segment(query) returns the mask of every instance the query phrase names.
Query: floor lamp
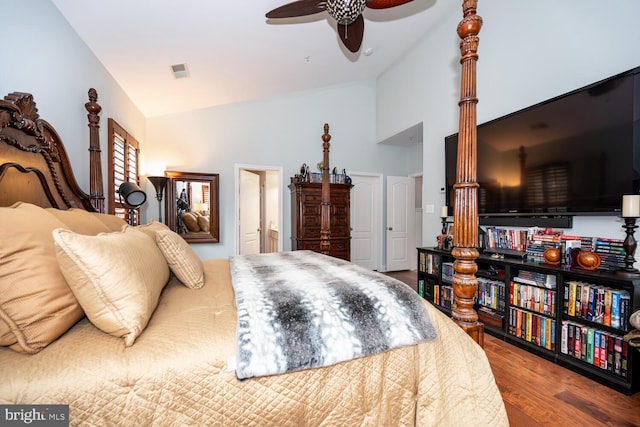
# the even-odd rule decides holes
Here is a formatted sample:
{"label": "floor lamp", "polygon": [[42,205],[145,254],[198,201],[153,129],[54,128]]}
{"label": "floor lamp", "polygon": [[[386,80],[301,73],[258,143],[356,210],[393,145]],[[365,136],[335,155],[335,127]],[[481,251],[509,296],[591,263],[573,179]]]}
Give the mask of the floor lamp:
{"label": "floor lamp", "polygon": [[158,202],[159,214],[159,222],[161,223],[163,222],[162,217],[162,208],[161,203],[163,199],[163,194],[167,184],[169,178],[164,176],[149,176],[148,179],[153,185],[156,191],[156,198]]}

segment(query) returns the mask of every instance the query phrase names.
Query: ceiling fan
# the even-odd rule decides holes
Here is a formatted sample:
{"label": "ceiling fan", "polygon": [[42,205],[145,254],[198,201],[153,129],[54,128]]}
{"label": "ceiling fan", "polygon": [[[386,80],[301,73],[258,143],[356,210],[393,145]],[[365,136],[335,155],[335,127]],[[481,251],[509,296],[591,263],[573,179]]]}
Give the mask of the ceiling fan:
{"label": "ceiling fan", "polygon": [[310,15],[327,11],[337,22],[337,27],[339,36],[346,48],[352,52],[357,52],[360,48],[362,42],[364,30],[364,21],[362,13],[366,7],[374,9],[383,9],[398,6],[409,2],[413,0],[298,0],[273,9],[267,13],[266,17],[272,19],[297,17]]}

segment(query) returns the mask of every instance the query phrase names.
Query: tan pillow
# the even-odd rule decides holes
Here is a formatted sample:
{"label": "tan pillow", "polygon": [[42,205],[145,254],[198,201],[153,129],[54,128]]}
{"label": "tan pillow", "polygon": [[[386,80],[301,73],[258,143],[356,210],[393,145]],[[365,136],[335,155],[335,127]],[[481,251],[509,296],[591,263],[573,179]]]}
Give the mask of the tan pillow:
{"label": "tan pillow", "polygon": [[182,214],[182,219],[185,225],[190,232],[196,232],[200,231],[200,226],[198,225],[197,216],[192,212],[186,212]]}
{"label": "tan pillow", "polygon": [[91,235],[95,235],[99,233],[113,231],[90,212],[80,209],[74,208],[63,210],[52,208],[46,208],[45,210],[63,222],[69,230],[73,231],[80,234]]}
{"label": "tan pillow", "polygon": [[89,319],[96,327],[109,334],[124,338],[125,346],[131,346],[146,326],[157,305],[160,294],[169,277],[169,269],[163,255],[150,237],[131,227],[125,226],[122,232],[104,233],[93,236],[86,236],[62,229],[54,229],[53,236],[56,247],[56,254],[62,271],[69,285]]}
{"label": "tan pillow", "polygon": [[17,352],[36,353],[56,339],[83,317],[82,309],[68,286],[57,262],[52,234],[55,229],[66,225],[42,208],[35,205],[24,203],[18,203],[10,207],[0,207],[0,346],[8,346]]}
{"label": "tan pillow", "polygon": [[135,228],[142,231],[154,238],[170,268],[174,275],[186,286],[190,288],[201,288],[204,284],[204,268],[201,260],[184,239],[165,225],[154,220],[149,223]]}
{"label": "tan pillow", "polygon": [[201,288],[204,284],[204,268],[201,260],[185,240],[176,233],[168,229],[158,231],[156,235],[156,242],[163,254],[171,270],[178,279],[186,286],[190,288]]}
{"label": "tan pillow", "polygon": [[161,230],[170,230],[170,228],[164,224],[159,222],[155,220],[151,220],[149,223],[142,225],[136,226],[135,229],[143,232],[149,236],[155,241],[156,239],[156,233]]}
{"label": "tan pillow", "polygon": [[199,227],[200,227],[201,231],[208,232],[209,232],[210,228],[209,227],[209,218],[201,215],[199,215],[197,219]]}
{"label": "tan pillow", "polygon": [[96,218],[105,224],[109,230],[113,232],[117,231],[121,231],[124,225],[128,225],[128,223],[123,219],[117,216],[109,214],[105,214],[94,212],[90,213]]}

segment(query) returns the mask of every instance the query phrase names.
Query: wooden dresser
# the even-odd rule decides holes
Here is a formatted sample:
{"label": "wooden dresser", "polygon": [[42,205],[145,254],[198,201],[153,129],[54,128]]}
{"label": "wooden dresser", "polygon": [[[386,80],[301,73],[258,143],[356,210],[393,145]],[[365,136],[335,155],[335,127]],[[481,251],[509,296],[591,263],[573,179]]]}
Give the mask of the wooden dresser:
{"label": "wooden dresser", "polygon": [[[297,182],[292,182],[289,186],[291,192],[292,250],[309,250],[320,252],[322,187],[321,183]],[[330,210],[330,250],[329,255],[350,261],[350,241],[351,237],[350,218],[350,196],[351,184],[330,184],[331,201]]]}

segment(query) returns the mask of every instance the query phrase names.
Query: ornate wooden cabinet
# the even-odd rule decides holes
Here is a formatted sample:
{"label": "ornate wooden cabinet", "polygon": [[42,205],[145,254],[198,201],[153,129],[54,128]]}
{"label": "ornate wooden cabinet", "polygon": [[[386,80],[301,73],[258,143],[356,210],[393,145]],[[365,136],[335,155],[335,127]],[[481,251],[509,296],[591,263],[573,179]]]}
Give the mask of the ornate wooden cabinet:
{"label": "ornate wooden cabinet", "polygon": [[[322,185],[318,183],[300,182],[293,181],[289,186],[291,192],[292,250],[309,250],[320,252],[321,226]],[[350,261],[350,241],[351,237],[350,226],[350,196],[351,184],[330,184],[330,250],[329,255]]]}

